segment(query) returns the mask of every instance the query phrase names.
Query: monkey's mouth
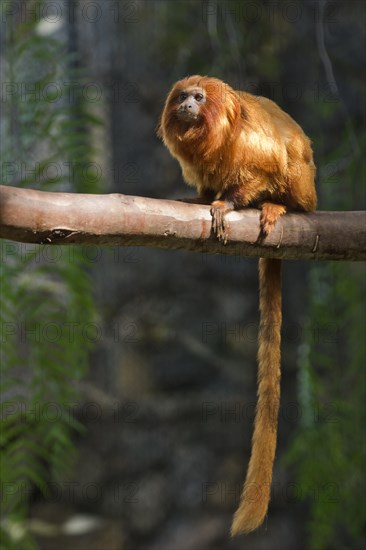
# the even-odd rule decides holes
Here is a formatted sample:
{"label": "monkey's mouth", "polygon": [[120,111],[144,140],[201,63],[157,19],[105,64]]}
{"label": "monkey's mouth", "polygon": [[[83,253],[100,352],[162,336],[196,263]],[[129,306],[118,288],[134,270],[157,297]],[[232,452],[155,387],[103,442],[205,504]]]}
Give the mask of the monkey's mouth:
{"label": "monkey's mouth", "polygon": [[195,121],[199,119],[198,114],[196,114],[193,112],[186,109],[178,109],[177,112],[177,118],[180,120],[187,122]]}

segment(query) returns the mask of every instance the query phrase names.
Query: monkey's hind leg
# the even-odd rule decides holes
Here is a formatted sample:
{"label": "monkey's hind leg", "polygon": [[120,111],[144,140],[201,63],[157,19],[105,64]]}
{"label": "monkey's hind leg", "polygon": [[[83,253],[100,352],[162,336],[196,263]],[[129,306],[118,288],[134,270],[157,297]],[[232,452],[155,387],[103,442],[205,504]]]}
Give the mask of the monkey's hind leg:
{"label": "monkey's hind leg", "polygon": [[260,221],[261,233],[264,238],[269,235],[279,217],[284,214],[287,210],[283,204],[279,204],[270,202],[264,202],[260,204],[261,210]]}

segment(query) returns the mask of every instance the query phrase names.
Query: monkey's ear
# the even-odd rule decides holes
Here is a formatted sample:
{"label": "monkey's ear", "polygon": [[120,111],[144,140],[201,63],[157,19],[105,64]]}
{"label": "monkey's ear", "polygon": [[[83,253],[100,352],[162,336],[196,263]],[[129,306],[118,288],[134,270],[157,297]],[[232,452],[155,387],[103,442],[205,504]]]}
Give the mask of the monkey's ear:
{"label": "monkey's ear", "polygon": [[243,106],[244,105],[241,105],[240,110],[240,117],[245,120],[249,119],[248,118],[248,115],[246,111]]}

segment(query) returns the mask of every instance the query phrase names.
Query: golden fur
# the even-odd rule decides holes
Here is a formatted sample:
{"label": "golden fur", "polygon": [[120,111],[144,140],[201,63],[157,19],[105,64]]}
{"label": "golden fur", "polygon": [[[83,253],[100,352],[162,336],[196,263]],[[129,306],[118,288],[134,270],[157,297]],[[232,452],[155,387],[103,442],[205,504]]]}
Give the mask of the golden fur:
{"label": "golden fur", "polygon": [[[162,116],[158,132],[171,153],[180,163],[185,181],[196,188],[199,194],[204,193],[206,189],[213,190],[219,199],[223,192],[235,183],[244,186],[240,198],[241,207],[267,200],[282,204],[291,209],[312,210],[316,209],[316,196],[314,184],[315,169],[310,141],[296,122],[271,100],[244,92],[236,92],[226,84],[215,78],[196,76],[191,76],[176,83],[168,96]],[[193,86],[198,86],[206,89],[209,100],[202,108],[202,124],[184,124],[175,117],[176,103],[179,92]]]}
{"label": "golden fur", "polygon": [[[251,205],[261,208],[261,237],[268,235],[279,217],[289,209],[308,211],[316,209],[315,168],[310,141],[296,122],[269,99],[234,90],[219,79],[195,75],[177,82],[168,95],[157,132],[173,156],[179,161],[185,181],[197,189],[199,196],[210,202],[213,221],[213,231],[224,244],[227,238],[227,224],[224,217],[226,212]],[[259,262],[260,318],[258,360],[258,401],[253,433],[251,457],[240,503],[233,520],[232,534],[246,533],[255,529],[262,523],[267,511],[270,498],[273,465],[276,447],[278,414],[280,398],[281,281],[281,261],[261,258]],[[195,117],[189,115],[179,116],[179,109],[186,104],[184,98],[188,95]],[[201,90],[205,100],[194,99]]]}

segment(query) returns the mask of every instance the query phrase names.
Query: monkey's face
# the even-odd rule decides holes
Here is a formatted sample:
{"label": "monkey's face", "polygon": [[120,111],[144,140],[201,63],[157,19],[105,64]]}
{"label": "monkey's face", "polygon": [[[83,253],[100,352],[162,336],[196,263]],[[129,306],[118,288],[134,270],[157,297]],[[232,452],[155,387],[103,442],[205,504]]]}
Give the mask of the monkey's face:
{"label": "monkey's face", "polygon": [[218,79],[198,75],[194,75],[175,82],[167,98],[157,132],[172,153],[179,158],[188,158],[200,156],[201,159],[207,158],[222,147],[232,135],[235,127],[240,120],[240,103],[234,90]]}
{"label": "monkey's face", "polygon": [[178,119],[185,122],[191,122],[200,120],[202,106],[206,103],[206,93],[204,89],[196,86],[192,86],[180,91],[179,92],[176,99],[176,114]]}

